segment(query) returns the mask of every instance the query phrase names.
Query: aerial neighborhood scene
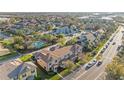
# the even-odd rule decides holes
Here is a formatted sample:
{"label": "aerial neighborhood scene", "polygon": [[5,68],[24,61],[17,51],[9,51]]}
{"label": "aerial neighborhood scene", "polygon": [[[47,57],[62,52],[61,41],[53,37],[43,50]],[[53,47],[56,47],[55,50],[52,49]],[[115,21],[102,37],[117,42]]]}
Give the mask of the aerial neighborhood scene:
{"label": "aerial neighborhood scene", "polygon": [[1,11],[0,16],[0,80],[124,80],[124,13],[122,12],[90,12],[43,12],[33,13],[29,12],[25,13],[21,12],[19,13],[13,12],[9,13],[2,13]]}

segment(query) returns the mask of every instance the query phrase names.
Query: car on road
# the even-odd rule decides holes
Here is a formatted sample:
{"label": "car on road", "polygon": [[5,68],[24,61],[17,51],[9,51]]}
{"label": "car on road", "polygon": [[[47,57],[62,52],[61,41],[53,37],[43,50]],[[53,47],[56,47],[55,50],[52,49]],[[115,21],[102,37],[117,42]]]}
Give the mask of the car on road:
{"label": "car on road", "polygon": [[108,48],[108,45],[106,45],[105,48]]}
{"label": "car on road", "polygon": [[117,51],[120,51],[123,47],[123,45],[119,45],[117,49]]}
{"label": "car on road", "polygon": [[92,63],[88,63],[86,67],[85,66],[85,70],[87,70],[93,66]]}
{"label": "car on road", "polygon": [[104,52],[103,49],[100,53],[102,54]]}
{"label": "car on road", "polygon": [[108,41],[107,45],[111,44],[109,43]]}
{"label": "car on road", "polygon": [[110,42],[114,41],[113,40],[113,39],[114,38],[110,39]]}
{"label": "car on road", "polygon": [[92,65],[95,65],[97,62],[98,61],[94,61],[93,60]]}
{"label": "car on road", "polygon": [[104,61],[100,60],[98,61],[96,66],[100,66],[103,62]]}
{"label": "car on road", "polygon": [[113,42],[112,45],[115,45],[116,43],[117,42]]}
{"label": "car on road", "polygon": [[101,53],[105,53],[103,52],[107,49],[105,48],[103,48],[100,53],[103,54]]}
{"label": "car on road", "polygon": [[106,49],[106,47],[104,47],[103,50],[104,52]]}
{"label": "car on road", "polygon": [[88,63],[85,69],[86,70],[87,70],[96,64],[98,62],[95,60],[91,61],[93,62]]}

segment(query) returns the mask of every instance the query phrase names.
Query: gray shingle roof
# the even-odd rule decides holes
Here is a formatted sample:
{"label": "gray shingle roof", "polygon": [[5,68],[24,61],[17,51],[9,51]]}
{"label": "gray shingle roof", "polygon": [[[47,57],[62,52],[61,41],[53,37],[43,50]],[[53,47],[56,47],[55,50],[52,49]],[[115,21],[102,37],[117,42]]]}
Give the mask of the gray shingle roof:
{"label": "gray shingle roof", "polygon": [[37,67],[31,62],[27,62],[23,63],[20,61],[16,61],[18,60],[10,62],[9,63],[5,63],[1,65],[0,66],[0,79],[2,80],[6,80],[14,78],[16,76],[18,76],[18,74],[21,74],[25,72],[31,70],[29,69],[34,69]]}

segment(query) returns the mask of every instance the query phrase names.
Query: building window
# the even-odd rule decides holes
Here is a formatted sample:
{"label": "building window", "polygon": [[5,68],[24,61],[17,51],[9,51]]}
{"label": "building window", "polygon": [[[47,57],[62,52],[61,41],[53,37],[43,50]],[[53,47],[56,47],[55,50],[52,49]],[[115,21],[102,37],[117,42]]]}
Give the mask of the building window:
{"label": "building window", "polygon": [[51,63],[49,63],[49,66],[51,66]]}
{"label": "building window", "polygon": [[26,74],[23,74],[22,76],[23,78],[26,77]]}
{"label": "building window", "polygon": [[55,60],[55,64],[57,61],[58,60]]}

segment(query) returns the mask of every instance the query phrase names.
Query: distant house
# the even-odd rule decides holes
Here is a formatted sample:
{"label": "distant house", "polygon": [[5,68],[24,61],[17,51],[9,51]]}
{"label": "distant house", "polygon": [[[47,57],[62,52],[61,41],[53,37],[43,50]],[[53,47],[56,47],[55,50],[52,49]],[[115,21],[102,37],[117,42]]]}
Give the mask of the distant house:
{"label": "distant house", "polygon": [[0,65],[0,80],[10,80],[8,79],[15,80],[20,80],[18,79],[25,80],[30,80],[34,79],[34,75],[36,75],[36,65],[35,65],[31,62],[23,62],[19,60],[16,60],[6,63]]}
{"label": "distant house", "polygon": [[98,40],[102,40],[105,39],[105,34],[104,36],[105,32],[103,29],[100,29],[96,31],[96,38],[97,36]]}
{"label": "distant house", "polygon": [[77,45],[74,45],[63,47],[62,48],[58,46],[54,47],[50,47],[43,49],[39,52],[34,53],[34,56],[36,60],[37,64],[47,71],[51,71],[51,70],[55,72],[57,72],[57,68],[60,67],[64,68],[65,67],[64,62],[69,59],[73,61],[77,59],[82,52],[82,47],[76,44]]}
{"label": "distant house", "polygon": [[51,34],[59,35],[60,34],[68,35],[72,35],[78,32],[78,28],[77,30],[76,27],[72,26],[71,27],[67,26],[59,28],[58,28],[53,31],[52,32]]}
{"label": "distant house", "polygon": [[82,46],[85,47],[87,47],[87,45],[91,44],[89,45],[97,46],[98,42],[97,38],[96,37],[93,33],[89,32],[86,32],[82,33],[83,34],[79,37],[79,41],[80,41]]}
{"label": "distant house", "polygon": [[53,24],[57,27],[63,26],[63,23],[59,21],[55,21]]}

